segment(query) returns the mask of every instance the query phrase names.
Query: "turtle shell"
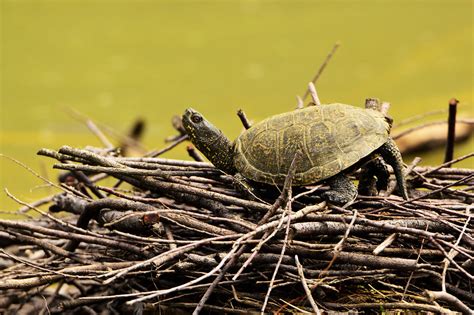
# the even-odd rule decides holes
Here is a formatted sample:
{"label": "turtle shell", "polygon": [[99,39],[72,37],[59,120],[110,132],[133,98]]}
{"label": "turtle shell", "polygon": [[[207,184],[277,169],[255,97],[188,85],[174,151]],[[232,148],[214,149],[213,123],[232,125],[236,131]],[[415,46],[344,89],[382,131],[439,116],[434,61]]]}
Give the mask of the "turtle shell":
{"label": "turtle shell", "polygon": [[234,164],[238,171],[245,177],[257,182],[271,184],[282,185],[288,173],[290,165],[297,151],[301,151],[302,155],[297,161],[293,185],[308,185],[328,178],[348,168],[377,149],[386,142],[389,136],[389,125],[382,113],[371,109],[365,109],[343,104],[334,103],[326,105],[308,107],[290,112],[279,114],[268,118],[254,125],[239,136],[235,142]]}

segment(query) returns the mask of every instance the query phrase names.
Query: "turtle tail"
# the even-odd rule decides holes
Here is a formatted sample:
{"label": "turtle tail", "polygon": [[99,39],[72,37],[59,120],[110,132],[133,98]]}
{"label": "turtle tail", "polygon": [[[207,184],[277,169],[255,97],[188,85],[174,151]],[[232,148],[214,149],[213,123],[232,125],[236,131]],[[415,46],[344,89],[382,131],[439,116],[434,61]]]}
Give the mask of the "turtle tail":
{"label": "turtle tail", "polygon": [[401,154],[398,148],[392,138],[389,138],[385,144],[380,147],[379,151],[383,158],[387,163],[391,165],[394,171],[398,186],[398,189],[401,195],[405,200],[409,199],[406,186],[406,182],[404,173],[403,168],[404,168]]}

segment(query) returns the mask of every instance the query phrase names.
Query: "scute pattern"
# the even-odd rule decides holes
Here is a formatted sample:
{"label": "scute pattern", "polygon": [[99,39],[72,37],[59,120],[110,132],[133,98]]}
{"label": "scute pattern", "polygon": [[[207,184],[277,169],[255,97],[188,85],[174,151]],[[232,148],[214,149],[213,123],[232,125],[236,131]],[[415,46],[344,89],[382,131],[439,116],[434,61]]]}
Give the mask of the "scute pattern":
{"label": "scute pattern", "polygon": [[302,156],[297,163],[294,185],[304,185],[314,183],[332,176],[349,167],[381,146],[387,141],[389,126],[382,113],[373,110],[360,108],[348,105],[335,103],[327,105],[315,106],[273,116],[262,121],[243,133],[235,142],[235,155],[234,162],[237,169],[243,176],[258,182],[281,185],[284,181],[296,152],[300,149]]}
{"label": "scute pattern", "polygon": [[267,128],[267,124],[262,124],[260,128],[253,130],[251,134],[248,135],[252,137],[252,145],[246,146],[243,152],[245,156],[247,156],[248,160],[252,161],[252,165],[263,172],[274,172],[274,165],[268,165],[267,161],[274,161],[278,159],[279,153],[278,148],[275,148],[275,145],[278,141],[278,134]]}

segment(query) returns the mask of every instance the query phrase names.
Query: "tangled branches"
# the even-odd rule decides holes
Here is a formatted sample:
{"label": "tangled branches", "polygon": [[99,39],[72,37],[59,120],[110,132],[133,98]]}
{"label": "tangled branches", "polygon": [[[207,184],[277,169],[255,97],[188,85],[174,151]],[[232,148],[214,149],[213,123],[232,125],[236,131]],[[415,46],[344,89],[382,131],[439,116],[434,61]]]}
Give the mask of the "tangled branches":
{"label": "tangled branches", "polygon": [[[64,192],[42,202],[49,202],[49,213],[36,208],[40,203],[24,206],[41,213],[40,217],[22,221],[0,220],[0,291],[0,308],[10,312],[64,313],[87,312],[92,314],[104,311],[135,312],[176,309],[221,313],[274,312],[294,311],[319,313],[324,310],[398,309],[437,312],[457,311],[469,314],[474,305],[472,289],[474,247],[472,215],[474,171],[469,169],[409,166],[409,184],[411,199],[406,201],[389,191],[378,196],[360,196],[351,204],[344,208],[327,204],[318,197],[328,187],[320,186],[291,190],[291,171],[282,192],[268,188],[256,200],[234,189],[234,179],[206,163],[147,157],[136,158],[120,157],[108,151],[83,150],[65,146],[57,151],[42,149],[39,154],[59,160],[53,167],[66,171],[61,186]],[[54,217],[50,212],[61,212]]]}

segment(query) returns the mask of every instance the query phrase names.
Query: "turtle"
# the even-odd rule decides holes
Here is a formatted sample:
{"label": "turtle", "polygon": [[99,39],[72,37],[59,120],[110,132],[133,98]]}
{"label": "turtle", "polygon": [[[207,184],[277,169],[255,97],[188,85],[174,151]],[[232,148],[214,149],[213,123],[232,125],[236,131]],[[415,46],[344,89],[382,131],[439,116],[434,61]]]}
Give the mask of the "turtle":
{"label": "turtle", "polygon": [[190,140],[206,157],[214,166],[228,174],[241,176],[252,182],[282,186],[295,156],[299,152],[300,157],[295,162],[292,186],[305,186],[325,181],[331,189],[323,194],[324,199],[338,205],[347,203],[357,197],[357,189],[346,175],[375,156],[381,156],[394,170],[400,194],[404,199],[408,200],[401,153],[389,134],[392,120],[376,109],[358,107],[339,103],[333,103],[307,107],[269,117],[255,124],[245,131],[233,142],[196,110],[188,107],[182,117],[183,126]]}

